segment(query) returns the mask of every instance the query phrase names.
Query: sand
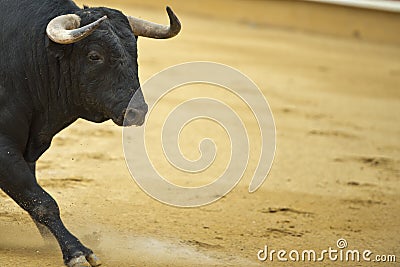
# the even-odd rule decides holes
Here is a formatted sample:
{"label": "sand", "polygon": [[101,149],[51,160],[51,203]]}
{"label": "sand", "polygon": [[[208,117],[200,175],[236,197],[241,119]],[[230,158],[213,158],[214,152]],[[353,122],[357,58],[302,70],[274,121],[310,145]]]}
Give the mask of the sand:
{"label": "sand", "polygon": [[[247,191],[256,163],[256,157],[251,154],[249,165],[242,180],[233,191],[216,203],[196,209],[183,209],[162,204],[145,194],[132,179],[125,163],[122,145],[122,129],[110,123],[95,124],[80,120],[56,136],[52,145],[38,163],[38,181],[59,203],[63,219],[68,228],[97,253],[106,266],[126,267],[131,266],[310,266],[318,263],[300,263],[259,262],[256,253],[266,245],[271,249],[300,250],[337,248],[336,241],[340,238],[347,239],[348,249],[371,250],[374,254],[395,255],[400,261],[400,182],[400,91],[400,49],[398,45],[293,30],[238,20],[235,15],[229,16],[229,5],[207,3],[214,14],[220,9],[222,17],[208,16],[181,2],[175,1],[175,7],[183,23],[183,32],[177,38],[166,41],[139,39],[140,77],[142,81],[165,68],[180,63],[199,60],[219,62],[237,68],[247,75],[259,86],[269,103],[275,119],[277,134],[276,156],[269,176],[261,188],[251,195]],[[56,244],[45,245],[28,215],[3,193],[0,193],[0,266],[63,266],[61,254]],[[137,15],[160,22],[167,21],[163,9],[166,1],[152,1],[151,5],[125,1],[109,3],[105,1],[84,1],[90,5],[108,5],[122,10],[127,14]],[[388,263],[344,263],[325,260],[322,266],[395,266]],[[246,6],[246,12],[254,12],[253,21],[257,22],[263,2],[253,1]],[[197,147],[189,146],[190,140],[183,146],[189,155],[196,157]],[[257,131],[249,128],[250,138],[257,138]],[[195,131],[202,133],[201,123]],[[231,10],[232,14],[238,14],[241,10]],[[184,183],[184,175],[176,180]]]}

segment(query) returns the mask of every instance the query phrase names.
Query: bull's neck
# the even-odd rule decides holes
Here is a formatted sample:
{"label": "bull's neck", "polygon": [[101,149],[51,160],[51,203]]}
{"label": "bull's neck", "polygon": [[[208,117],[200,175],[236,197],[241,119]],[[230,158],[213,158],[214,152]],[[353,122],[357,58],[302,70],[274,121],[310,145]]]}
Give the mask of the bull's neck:
{"label": "bull's neck", "polygon": [[42,63],[37,66],[38,70],[33,74],[35,78],[32,77],[33,82],[28,85],[34,108],[34,113],[32,119],[32,127],[44,137],[51,139],[54,135],[75,121],[79,116],[79,105],[73,100],[78,98],[72,93],[75,91],[71,82],[70,72],[61,63],[59,59],[49,56],[45,56]]}

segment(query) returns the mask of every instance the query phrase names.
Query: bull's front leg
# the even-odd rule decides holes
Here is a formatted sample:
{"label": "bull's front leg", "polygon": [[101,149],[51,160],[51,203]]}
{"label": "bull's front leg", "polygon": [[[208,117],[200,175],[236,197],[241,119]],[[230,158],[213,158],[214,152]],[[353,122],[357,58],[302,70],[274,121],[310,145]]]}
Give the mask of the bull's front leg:
{"label": "bull's front leg", "polygon": [[[41,235],[45,242],[49,245],[51,244],[52,238],[53,236],[49,230],[46,226],[42,224],[37,221],[32,217],[32,219],[37,227]],[[34,163],[28,163],[28,167],[30,168],[32,174],[36,179],[36,162],[32,162]]]}
{"label": "bull's front leg", "polygon": [[68,267],[100,266],[100,262],[91,250],[82,245],[80,241],[67,230],[61,220],[58,206],[54,199],[38,185],[35,177],[32,172],[32,165],[30,166],[25,161],[21,153],[13,149],[12,146],[3,146],[0,147],[0,188],[16,202],[20,206],[29,213],[29,214],[38,224],[43,225],[52,233],[58,242],[63,255],[64,262]]}

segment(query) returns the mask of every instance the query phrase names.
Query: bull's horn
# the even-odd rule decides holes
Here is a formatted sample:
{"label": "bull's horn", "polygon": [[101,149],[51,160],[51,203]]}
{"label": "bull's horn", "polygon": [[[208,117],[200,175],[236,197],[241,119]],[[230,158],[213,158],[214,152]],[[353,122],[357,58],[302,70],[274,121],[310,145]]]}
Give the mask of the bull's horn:
{"label": "bull's horn", "polygon": [[162,25],[151,22],[137,18],[129,16],[127,16],[128,19],[133,32],[135,35],[140,36],[159,39],[167,39],[176,36],[180,32],[181,28],[181,24],[179,20],[171,9],[168,5],[166,9],[170,20],[170,26]]}
{"label": "bull's horn", "polygon": [[78,15],[72,14],[67,15],[61,15],[51,20],[48,24],[46,30],[47,36],[53,41],[60,44],[70,44],[74,43],[83,39],[92,33],[108,16],[104,16],[94,22],[80,28],[80,23],[81,19]]}

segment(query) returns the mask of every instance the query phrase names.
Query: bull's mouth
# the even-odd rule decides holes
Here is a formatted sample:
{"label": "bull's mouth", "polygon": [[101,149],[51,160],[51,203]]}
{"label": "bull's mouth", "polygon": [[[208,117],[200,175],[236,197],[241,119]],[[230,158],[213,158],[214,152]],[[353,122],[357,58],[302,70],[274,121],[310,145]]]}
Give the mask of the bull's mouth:
{"label": "bull's mouth", "polygon": [[124,126],[124,116],[119,116],[121,117],[113,118],[112,117],[112,121],[117,125],[120,126]]}

